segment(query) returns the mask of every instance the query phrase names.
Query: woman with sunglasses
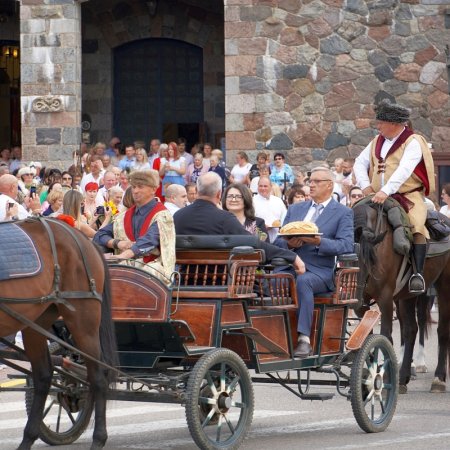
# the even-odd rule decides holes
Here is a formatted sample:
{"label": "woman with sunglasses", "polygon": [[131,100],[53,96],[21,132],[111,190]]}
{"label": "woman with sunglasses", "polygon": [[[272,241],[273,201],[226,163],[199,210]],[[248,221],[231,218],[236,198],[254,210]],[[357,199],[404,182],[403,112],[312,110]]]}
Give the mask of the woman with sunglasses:
{"label": "woman with sunglasses", "polygon": [[235,183],[230,185],[225,189],[222,200],[223,209],[234,214],[239,221],[248,232],[259,237],[259,239],[265,241],[267,238],[267,230],[265,226],[264,220],[255,216],[255,211],[253,205],[252,193],[248,187],[239,183]]}
{"label": "woman with sunglasses", "polygon": [[285,162],[285,156],[281,153],[276,153],[274,156],[274,162],[271,167],[271,171],[270,178],[271,182],[277,184],[282,190],[284,194],[287,190],[294,182],[294,176],[292,168]]}

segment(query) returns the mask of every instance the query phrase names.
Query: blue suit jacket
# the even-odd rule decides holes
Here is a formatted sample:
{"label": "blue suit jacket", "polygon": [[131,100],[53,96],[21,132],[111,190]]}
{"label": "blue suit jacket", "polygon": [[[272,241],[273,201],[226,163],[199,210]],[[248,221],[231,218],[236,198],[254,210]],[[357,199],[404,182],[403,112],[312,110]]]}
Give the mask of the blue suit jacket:
{"label": "blue suit jacket", "polygon": [[[330,290],[334,290],[334,276],[335,256],[353,252],[354,236],[353,211],[349,208],[339,203],[332,199],[323,211],[316,222],[320,232],[323,233],[319,247],[312,245],[304,245],[295,251],[305,263],[307,271],[313,272],[324,280]],[[295,221],[303,221],[312,204],[312,201],[307,201],[294,204],[289,207],[283,225]],[[287,243],[284,238],[278,237],[274,243],[280,247],[287,248]]]}

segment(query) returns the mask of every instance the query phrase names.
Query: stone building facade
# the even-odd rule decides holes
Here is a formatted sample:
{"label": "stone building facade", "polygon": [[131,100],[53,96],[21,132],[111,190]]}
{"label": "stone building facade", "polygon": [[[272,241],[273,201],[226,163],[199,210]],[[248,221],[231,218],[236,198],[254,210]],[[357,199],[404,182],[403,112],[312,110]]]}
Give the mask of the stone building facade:
{"label": "stone building facade", "polygon": [[[450,151],[446,143],[450,141],[448,69],[450,62],[446,47],[450,42],[450,8],[447,0],[331,0],[92,0],[82,3],[72,0],[20,0],[20,17],[12,17],[9,24],[17,23],[17,28],[0,26],[0,40],[20,39],[21,76],[22,142],[25,160],[38,159],[65,166],[80,143],[82,118],[90,119],[92,139],[108,141],[117,128],[118,91],[114,84],[118,76],[117,57],[120,47],[131,53],[131,45],[163,39],[186,44],[200,50],[203,63],[201,120],[187,117],[175,121],[202,121],[206,126],[206,138],[219,146],[218,137],[225,136],[228,164],[234,164],[233,152],[247,150],[252,158],[258,150],[284,151],[291,165],[307,169],[321,161],[331,162],[338,156],[355,156],[373,138],[373,104],[386,96],[412,109],[412,125],[432,142],[436,151]],[[178,70],[175,57],[172,71]],[[168,71],[159,78],[167,79]],[[129,68],[133,72],[139,64]]]}
{"label": "stone building facade", "polygon": [[326,160],[331,163],[335,157],[356,156],[375,134],[372,124],[374,104],[386,96],[412,109],[412,125],[432,142],[436,151],[450,150],[449,97],[446,46],[450,41],[448,0],[379,0],[373,1],[351,0],[280,0],[276,1],[228,0],[225,12],[226,135],[228,149],[265,149],[286,151],[288,161],[295,166],[310,167],[314,162]]}

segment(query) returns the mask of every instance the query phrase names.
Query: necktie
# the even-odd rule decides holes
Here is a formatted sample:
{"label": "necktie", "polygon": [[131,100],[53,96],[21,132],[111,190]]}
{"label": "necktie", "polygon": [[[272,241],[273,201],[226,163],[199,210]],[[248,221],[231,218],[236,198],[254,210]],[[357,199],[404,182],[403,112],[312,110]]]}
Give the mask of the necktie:
{"label": "necktie", "polygon": [[311,222],[316,222],[316,221],[320,215],[324,207],[322,204],[315,204],[313,205],[316,210],[311,218]]}

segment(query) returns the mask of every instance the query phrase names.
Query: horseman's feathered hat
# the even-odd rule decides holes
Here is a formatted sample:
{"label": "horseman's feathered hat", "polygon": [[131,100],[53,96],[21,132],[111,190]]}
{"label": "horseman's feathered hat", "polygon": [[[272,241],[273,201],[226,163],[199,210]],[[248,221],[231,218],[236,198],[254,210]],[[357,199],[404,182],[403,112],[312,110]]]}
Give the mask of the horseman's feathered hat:
{"label": "horseman's feathered hat", "polygon": [[410,110],[398,104],[391,103],[388,99],[384,99],[375,107],[376,115],[376,119],[382,121],[396,123],[404,123],[408,121],[410,116]]}

